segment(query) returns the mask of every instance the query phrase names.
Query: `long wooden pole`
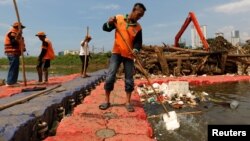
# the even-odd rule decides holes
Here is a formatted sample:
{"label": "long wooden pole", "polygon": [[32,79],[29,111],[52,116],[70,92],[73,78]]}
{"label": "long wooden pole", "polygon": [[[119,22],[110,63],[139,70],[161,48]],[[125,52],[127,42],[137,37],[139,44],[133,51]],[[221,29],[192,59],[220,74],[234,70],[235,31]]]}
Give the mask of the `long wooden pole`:
{"label": "long wooden pole", "polygon": [[[121,37],[124,42],[129,49],[131,53],[132,53],[135,58],[138,65],[142,71],[144,76],[152,89],[153,90],[155,95],[158,96],[158,93],[157,95],[156,91],[152,85],[151,80],[150,82],[149,77],[146,71],[143,67],[141,63],[139,58],[135,55],[133,53],[132,47],[128,44],[121,32],[117,26],[115,22],[116,29],[118,33],[118,35],[119,33]],[[160,103],[168,116],[170,116],[166,107],[160,99],[159,101]]]}
{"label": "long wooden pole", "polygon": [[58,85],[53,86],[50,88],[46,90],[32,94],[22,98],[18,99],[14,101],[9,102],[11,103],[4,104],[0,104],[0,111],[2,110],[18,104],[23,103],[40,95],[44,94],[48,92],[50,92],[55,89],[62,86],[60,85],[62,84],[58,84]]}
{"label": "long wooden pole", "polygon": [[[185,115],[196,114],[200,114],[204,111],[190,111],[192,112],[187,112],[177,113],[177,115]],[[147,117],[147,119],[158,118],[163,116],[163,114],[158,114],[160,115],[152,115]]]}
{"label": "long wooden pole", "polygon": [[[18,38],[19,42],[19,46],[21,51],[21,57],[22,71],[23,77],[24,85],[27,86],[27,83],[25,71],[25,65],[23,51],[23,47],[21,46],[20,48],[21,42],[20,44],[21,40],[19,39]],[[19,23],[18,27],[19,29],[19,34],[22,33],[21,21],[20,18],[17,5],[16,0],[13,0],[14,5],[17,18],[17,19]]]}

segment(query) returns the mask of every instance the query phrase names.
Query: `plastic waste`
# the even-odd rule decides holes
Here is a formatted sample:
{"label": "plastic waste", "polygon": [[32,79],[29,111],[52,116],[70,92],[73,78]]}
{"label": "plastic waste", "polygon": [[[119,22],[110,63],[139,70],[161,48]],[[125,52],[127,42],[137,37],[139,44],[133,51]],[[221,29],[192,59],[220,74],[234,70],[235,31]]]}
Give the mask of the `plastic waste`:
{"label": "plastic waste", "polygon": [[160,85],[161,84],[156,83],[152,83],[154,84],[152,85],[154,89],[159,89]]}
{"label": "plastic waste", "polygon": [[233,99],[230,103],[230,108],[232,109],[236,109],[238,107],[239,103],[238,101],[234,100]]}
{"label": "plastic waste", "polygon": [[178,120],[177,119],[177,115],[175,111],[170,111],[168,114],[170,115],[164,114],[163,115],[163,119],[165,123],[166,129],[169,130],[174,130],[179,128],[180,126],[180,124]]}
{"label": "plastic waste", "polygon": [[151,103],[156,101],[155,97],[151,97],[147,99],[148,103]]}
{"label": "plastic waste", "polygon": [[137,91],[139,95],[140,96],[144,95],[144,94],[140,87],[137,87]]}

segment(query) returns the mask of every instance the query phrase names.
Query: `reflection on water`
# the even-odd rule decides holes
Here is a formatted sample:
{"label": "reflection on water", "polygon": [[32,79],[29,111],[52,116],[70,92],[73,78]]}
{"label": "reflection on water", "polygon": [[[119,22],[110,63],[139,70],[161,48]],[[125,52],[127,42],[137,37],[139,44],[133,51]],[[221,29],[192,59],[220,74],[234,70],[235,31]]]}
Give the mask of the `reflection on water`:
{"label": "reflection on water", "polygon": [[[191,90],[196,91],[200,91],[200,92],[204,91],[209,93],[210,97],[219,99],[225,102],[224,104],[220,104],[213,102],[205,102],[199,103],[198,107],[192,108],[186,107],[179,110],[174,110],[178,113],[181,113],[189,111],[203,111],[199,114],[178,114],[178,119],[180,122],[180,129],[173,131],[166,131],[164,121],[160,118],[153,118],[148,120],[152,125],[154,129],[155,136],[158,141],[164,141],[168,140],[173,141],[207,141],[207,124],[250,124],[250,90],[249,92],[250,86],[250,82],[239,82],[235,83],[229,83],[195,87],[190,88]],[[157,114],[163,113],[163,108],[159,105],[156,104],[152,105],[145,105],[145,109],[148,115]],[[230,108],[229,103],[233,100],[239,101],[239,106],[234,110]],[[170,111],[174,109],[168,108]]]}
{"label": "reflection on water", "polygon": [[[74,67],[64,68],[57,67],[53,67],[49,69],[49,77],[54,76],[58,76],[72,74],[77,73],[79,72],[79,68],[76,67],[72,68]],[[31,80],[36,80],[38,79],[38,75],[37,74],[36,69],[32,68],[26,68],[26,73],[25,71],[26,78],[28,81]],[[0,67],[0,79],[5,79],[7,78],[8,70],[6,69],[1,69]],[[23,71],[22,73],[21,68],[18,69],[20,69],[19,74],[18,80],[21,81],[23,80]]]}
{"label": "reflection on water", "polygon": [[[26,79],[29,80],[36,80],[38,77],[36,72],[27,72],[25,73],[26,75]],[[8,72],[3,70],[0,70],[0,79],[5,79],[6,81],[7,77]],[[23,80],[23,74],[21,70],[19,73],[19,75],[18,80],[21,81]]]}

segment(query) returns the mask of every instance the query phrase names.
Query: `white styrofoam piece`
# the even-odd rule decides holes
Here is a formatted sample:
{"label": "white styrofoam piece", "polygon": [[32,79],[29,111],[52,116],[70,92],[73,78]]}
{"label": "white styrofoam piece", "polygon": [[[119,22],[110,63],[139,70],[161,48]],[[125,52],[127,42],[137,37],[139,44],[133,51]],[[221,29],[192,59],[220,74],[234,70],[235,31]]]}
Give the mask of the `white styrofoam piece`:
{"label": "white styrofoam piece", "polygon": [[180,126],[180,124],[177,119],[177,115],[175,111],[170,111],[170,113],[169,111],[167,115],[166,113],[164,114],[163,115],[163,119],[165,123],[167,131],[168,130],[174,130],[179,128]]}
{"label": "white styrofoam piece", "polygon": [[186,81],[170,81],[168,85],[169,89],[174,91],[179,94],[180,93],[185,94],[189,92],[190,92],[189,87],[189,83]]}

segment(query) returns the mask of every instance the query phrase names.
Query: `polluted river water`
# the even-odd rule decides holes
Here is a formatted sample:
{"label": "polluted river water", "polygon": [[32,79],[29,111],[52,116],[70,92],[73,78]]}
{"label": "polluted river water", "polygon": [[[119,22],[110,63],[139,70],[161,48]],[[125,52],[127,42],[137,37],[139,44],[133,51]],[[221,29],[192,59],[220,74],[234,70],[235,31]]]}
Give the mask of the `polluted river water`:
{"label": "polluted river water", "polygon": [[[250,84],[249,82],[236,82],[232,83],[216,84],[210,85],[198,86],[194,86],[190,85],[190,90],[196,92],[206,92],[212,100],[206,101],[198,102],[197,106],[193,107],[184,107],[180,109],[172,109],[169,106],[168,109],[175,110],[177,114],[178,118],[180,122],[180,126],[177,130],[171,131],[167,131],[163,121],[159,118],[150,118],[149,121],[154,129],[154,135],[156,140],[161,141],[169,140],[172,141],[181,141],[179,140],[188,141],[207,141],[207,125],[214,124],[241,124],[245,125],[250,124],[249,118],[250,104],[249,105],[250,98],[250,94],[249,90]],[[152,115],[158,115],[165,112],[164,111],[160,104],[153,103],[144,105],[144,108],[149,116]],[[52,83],[57,83],[63,81],[60,79],[55,80],[53,77],[51,80]],[[237,77],[231,77],[230,80],[238,80]],[[64,80],[70,80],[66,76],[62,76]],[[196,78],[200,80],[204,78],[198,77]],[[189,112],[191,114],[182,114]],[[224,81],[227,77],[223,77]],[[231,105],[233,108],[230,107],[230,103]],[[221,79],[222,81],[221,77],[217,77]]]}
{"label": "polluted river water", "polygon": [[[184,107],[180,109],[174,109],[168,106],[169,110],[175,110],[177,114],[180,124],[180,128],[176,130],[172,131],[167,131],[165,125],[164,121],[160,117],[150,118],[149,120],[154,130],[155,139],[158,141],[167,141],[165,140],[178,141],[182,140],[185,141],[206,141],[208,137],[208,125],[250,125],[250,90],[250,82],[234,82],[232,83],[228,83],[218,84],[199,86],[190,86],[190,90],[196,92],[207,92],[210,100],[198,102],[197,106],[193,107]],[[158,115],[164,113],[163,108],[158,104],[154,103],[148,104],[148,103],[144,105],[144,109],[146,110],[148,115]]]}

